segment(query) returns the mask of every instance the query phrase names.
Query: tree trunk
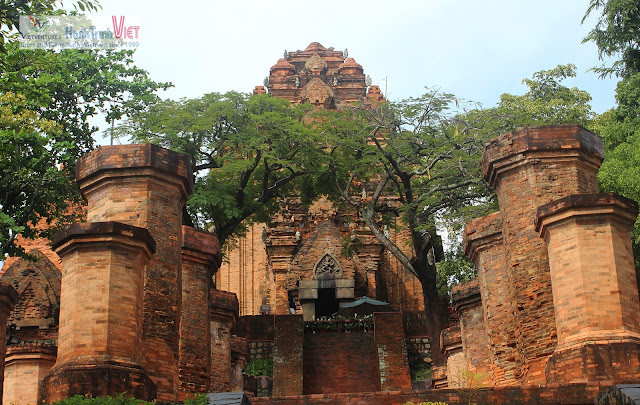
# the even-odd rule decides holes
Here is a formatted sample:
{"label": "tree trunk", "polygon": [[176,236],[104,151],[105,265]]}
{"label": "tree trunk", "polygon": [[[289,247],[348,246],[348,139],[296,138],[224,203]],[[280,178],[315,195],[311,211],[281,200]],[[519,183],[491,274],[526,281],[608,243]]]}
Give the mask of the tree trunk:
{"label": "tree trunk", "polygon": [[414,268],[421,276],[419,280],[422,286],[427,324],[427,329],[429,336],[432,364],[437,366],[444,365],[444,357],[440,343],[440,333],[442,329],[442,303],[438,294],[436,283],[436,273],[435,268],[432,268],[426,260],[421,260],[413,263]]}

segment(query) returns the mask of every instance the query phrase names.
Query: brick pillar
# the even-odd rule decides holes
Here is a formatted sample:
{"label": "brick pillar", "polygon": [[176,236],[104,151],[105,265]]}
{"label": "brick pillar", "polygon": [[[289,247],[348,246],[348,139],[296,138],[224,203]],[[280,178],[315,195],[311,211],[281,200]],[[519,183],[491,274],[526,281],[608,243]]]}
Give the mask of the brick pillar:
{"label": "brick pillar", "polygon": [[281,315],[274,317],[274,342],[273,353],[274,365],[273,388],[273,396],[303,395],[303,354],[304,332],[304,323],[302,315]]}
{"label": "brick pillar", "polygon": [[210,291],[210,331],[211,335],[210,354],[210,388],[211,392],[226,392],[230,391],[233,378],[231,348],[231,329],[234,325],[238,317],[239,309],[238,301],[235,293],[212,289]]}
{"label": "brick pillar", "polygon": [[462,346],[461,327],[457,324],[441,331],[440,339],[440,343],[445,359],[445,375],[443,377],[440,369],[436,380],[434,380],[434,388],[457,388],[461,387],[460,380],[462,374],[466,367],[464,354]]}
{"label": "brick pillar", "polygon": [[503,231],[504,243],[507,248],[507,266],[514,295],[514,305],[516,340],[523,364],[519,374],[519,382],[526,384],[541,384],[545,382],[545,366],[556,345],[556,330],[546,245],[538,236],[533,226],[538,207],[560,197],[580,193],[592,193],[598,190],[596,173],[603,159],[602,139],[578,125],[559,125],[541,127],[526,127],[502,135],[492,140],[486,148],[481,162],[484,178],[496,189],[503,220]]}
{"label": "brick pillar", "polygon": [[210,359],[211,353],[210,346],[211,338],[209,314],[209,291],[212,286],[212,277],[220,266],[221,258],[218,238],[210,233],[186,226],[182,226],[183,239],[182,256],[182,296],[186,298],[182,303],[180,326],[179,357],[179,394],[180,400],[184,400],[189,394],[209,392],[210,384]]}
{"label": "brick pillar", "polygon": [[57,360],[44,382],[46,400],[50,402],[79,394],[90,394],[94,396],[115,395],[124,391],[140,399],[151,400],[155,398],[156,388],[141,365],[144,269],[155,250],[155,243],[146,229],[115,222],[77,223],[56,234],[52,241],[53,250],[61,257],[63,268],[61,288]]}
{"label": "brick pillar", "polygon": [[14,288],[8,283],[4,282],[0,282],[0,401],[2,401],[5,362],[6,342],[6,333],[7,321],[11,312],[18,300],[18,295]]}
{"label": "brick pillar", "polygon": [[640,380],[640,307],[630,234],[638,214],[638,207],[635,202],[614,194],[585,194],[566,197],[540,207],[537,214],[536,227],[548,245],[558,336],[558,346],[548,364],[547,373],[549,381],[563,383],[601,382],[606,381],[610,384]]}
{"label": "brick pillar", "polygon": [[106,221],[117,221],[148,229],[157,244],[157,253],[149,263],[145,272],[143,339],[143,365],[158,388],[158,400],[176,400],[178,391],[178,343],[181,297],[182,210],[187,197],[191,193],[192,173],[187,156],[149,144],[133,145],[103,146],[79,159],[76,178],[81,192],[88,204],[87,218],[89,222]]}
{"label": "brick pillar", "polygon": [[393,313],[374,313],[374,319],[375,341],[377,348],[381,391],[411,390],[411,379],[409,368],[403,321],[401,312],[395,312]]}
{"label": "brick pillar", "polygon": [[290,268],[292,259],[296,246],[294,237],[283,238],[278,239],[274,238],[267,242],[268,259],[275,277],[275,292],[273,302],[271,302],[272,308],[271,313],[277,315],[289,314],[289,309],[288,294],[286,286],[287,280],[287,272]]}
{"label": "brick pillar", "polygon": [[473,262],[478,270],[478,280],[490,353],[492,381],[495,386],[517,385],[516,372],[520,365],[519,353],[515,347],[514,315],[512,310],[513,294],[505,261],[505,247],[503,243],[501,214],[497,212],[487,216],[469,221],[465,226],[463,238],[463,248],[465,253]]}
{"label": "brick pillar", "polygon": [[452,304],[459,318],[462,346],[465,358],[465,371],[468,377],[474,377],[474,384],[479,384],[484,386],[488,386],[492,385],[492,379],[490,354],[488,336],[485,326],[485,318],[482,304],[478,279],[474,279],[454,286],[451,293],[452,299]]}
{"label": "brick pillar", "polygon": [[21,343],[8,346],[5,361],[5,374],[3,398],[3,403],[8,404],[38,404],[42,403],[42,393],[37,388],[41,382],[55,363],[56,359],[56,353],[57,347],[53,344],[44,344],[39,342],[37,343]]}

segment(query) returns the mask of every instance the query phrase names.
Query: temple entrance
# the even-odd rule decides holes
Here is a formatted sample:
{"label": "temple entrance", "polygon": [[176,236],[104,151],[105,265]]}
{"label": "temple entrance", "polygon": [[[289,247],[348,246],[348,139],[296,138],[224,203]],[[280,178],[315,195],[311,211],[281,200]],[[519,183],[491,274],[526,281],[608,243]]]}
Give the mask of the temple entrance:
{"label": "temple entrance", "polygon": [[318,288],[318,298],[316,302],[315,311],[316,319],[321,319],[324,317],[329,317],[339,310],[339,303],[336,297],[336,292],[335,288]]}

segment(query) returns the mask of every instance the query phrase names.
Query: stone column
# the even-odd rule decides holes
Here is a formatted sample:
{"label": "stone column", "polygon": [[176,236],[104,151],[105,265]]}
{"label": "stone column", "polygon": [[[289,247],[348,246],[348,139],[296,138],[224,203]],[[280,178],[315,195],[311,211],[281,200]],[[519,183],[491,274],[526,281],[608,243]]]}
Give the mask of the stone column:
{"label": "stone column", "polygon": [[125,392],[145,401],[155,399],[156,388],[142,366],[142,337],[144,269],[155,250],[155,244],[148,230],[116,222],[75,224],[56,234],[52,241],[53,250],[61,257],[63,268],[57,358],[56,363],[44,381],[45,399],[50,402],[80,394],[89,394],[95,396],[114,395]]}
{"label": "stone column", "polygon": [[6,333],[7,321],[11,312],[18,300],[18,295],[14,288],[8,283],[4,282],[0,282],[0,401],[2,401],[4,375],[6,344]]}
{"label": "stone column", "polygon": [[541,127],[526,127],[502,135],[491,141],[485,150],[481,164],[484,177],[496,190],[503,219],[503,231],[504,243],[507,248],[507,266],[514,295],[515,330],[517,346],[522,358],[522,367],[519,371],[519,382],[525,384],[541,384],[545,382],[545,366],[556,345],[556,330],[546,245],[538,236],[533,226],[538,207],[560,197],[580,193],[592,193],[598,190],[596,173],[603,159],[602,139],[578,125],[557,125]]}
{"label": "stone column", "polygon": [[37,388],[49,371],[54,366],[56,359],[56,348],[55,344],[45,344],[39,342],[35,343],[25,343],[10,345],[7,349],[5,361],[5,374],[3,400],[3,404],[38,404],[42,403],[42,394]]}
{"label": "stone column", "polygon": [[505,247],[503,243],[501,214],[497,212],[487,216],[469,221],[465,226],[463,237],[463,248],[466,255],[471,259],[478,270],[478,280],[484,315],[484,319],[490,352],[492,381],[495,386],[517,385],[516,371],[521,367],[519,353],[515,347],[515,331],[513,327],[515,320],[512,307],[513,293],[509,280],[509,275],[505,260]]}
{"label": "stone column", "polygon": [[638,208],[635,202],[614,194],[584,194],[566,197],[540,207],[537,214],[536,228],[548,246],[558,338],[558,345],[548,364],[547,371],[549,382],[567,383],[599,382],[618,383],[636,381],[640,378],[640,307],[630,234],[638,214]]}
{"label": "stone column", "polygon": [[181,300],[182,210],[187,197],[192,191],[192,174],[187,155],[173,152],[151,144],[104,146],[79,159],[76,178],[81,192],[88,204],[87,221],[117,221],[148,229],[157,244],[157,253],[149,263],[145,272],[143,339],[143,365],[158,388],[158,400],[170,401],[177,400],[178,386],[178,340]]}
{"label": "stone column", "polygon": [[274,365],[273,388],[273,396],[303,395],[303,354],[304,332],[304,323],[302,315],[283,315],[274,317],[274,344],[273,353]]}
{"label": "stone column", "polygon": [[[452,304],[459,318],[461,338],[465,361],[465,375],[459,376],[465,379],[465,382],[472,382],[483,386],[492,385],[492,380],[490,354],[488,341],[484,321],[484,314],[479,287],[477,278],[454,286],[451,293],[452,299]],[[462,386],[471,388],[463,384]],[[472,377],[473,381],[469,381]]]}
{"label": "stone column", "polygon": [[209,392],[210,382],[210,348],[211,338],[209,314],[209,292],[212,285],[212,278],[219,267],[221,262],[220,245],[216,235],[187,226],[182,226],[183,239],[182,256],[182,294],[185,298],[182,303],[180,326],[179,354],[180,400],[184,400],[189,394]]}
{"label": "stone column", "polygon": [[226,392],[230,390],[233,378],[231,347],[231,329],[234,325],[238,317],[239,307],[237,298],[234,293],[212,289],[210,292],[210,331],[211,335],[210,354],[210,388],[211,392]]}
{"label": "stone column", "polygon": [[374,313],[374,327],[375,331],[374,336],[378,354],[378,365],[380,380],[380,391],[411,390],[411,379],[409,368],[402,313],[400,312],[393,313]]}

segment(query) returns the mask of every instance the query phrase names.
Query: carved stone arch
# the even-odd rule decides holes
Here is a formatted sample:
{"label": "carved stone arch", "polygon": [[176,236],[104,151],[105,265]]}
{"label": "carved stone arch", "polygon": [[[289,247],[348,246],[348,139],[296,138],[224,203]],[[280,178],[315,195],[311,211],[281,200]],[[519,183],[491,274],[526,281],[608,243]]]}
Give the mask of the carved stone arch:
{"label": "carved stone arch", "polygon": [[318,78],[312,78],[304,87],[301,92],[301,97],[302,101],[318,106],[322,105],[326,108],[333,106],[334,96],[333,90],[322,80]]}
{"label": "carved stone arch", "polygon": [[318,280],[343,279],[343,270],[341,265],[339,261],[334,256],[328,253],[321,257],[314,267],[314,278]]}

